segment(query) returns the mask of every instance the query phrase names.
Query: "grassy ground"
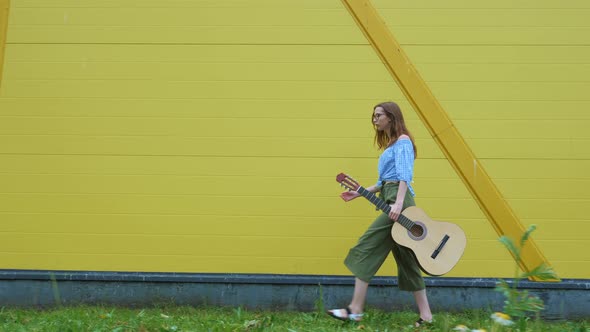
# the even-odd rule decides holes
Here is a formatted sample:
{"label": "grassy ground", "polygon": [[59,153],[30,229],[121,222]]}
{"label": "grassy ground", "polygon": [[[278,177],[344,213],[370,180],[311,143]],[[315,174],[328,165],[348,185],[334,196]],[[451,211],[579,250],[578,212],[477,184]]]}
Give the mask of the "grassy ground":
{"label": "grassy ground", "polygon": [[[0,308],[0,331],[58,331],[62,332],[73,331],[235,331],[363,331],[452,331],[455,326],[462,324],[474,329],[482,328],[488,331],[514,331],[508,328],[493,327],[489,317],[491,313],[480,311],[457,314],[436,313],[434,325],[428,328],[417,329],[410,326],[417,317],[415,313],[409,312],[388,313],[369,309],[366,316],[361,323],[341,322],[318,312],[305,313],[294,312],[250,311],[239,308],[234,309],[179,307],[168,307],[144,309],[136,309],[88,306],[90,307],[67,307],[45,310]],[[589,332],[590,320],[573,322],[547,322],[539,320],[528,321],[527,330],[537,332],[560,332],[564,331]]]}

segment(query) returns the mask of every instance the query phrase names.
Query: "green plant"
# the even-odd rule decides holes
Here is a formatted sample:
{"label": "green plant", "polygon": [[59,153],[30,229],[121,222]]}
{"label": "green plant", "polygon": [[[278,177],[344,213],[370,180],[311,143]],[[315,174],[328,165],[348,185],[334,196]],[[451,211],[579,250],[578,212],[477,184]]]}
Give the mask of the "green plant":
{"label": "green plant", "polygon": [[500,237],[500,242],[510,251],[514,258],[516,263],[516,268],[514,280],[511,284],[504,280],[500,280],[497,284],[495,290],[503,294],[506,299],[504,302],[504,313],[518,321],[521,328],[526,328],[526,322],[528,314],[536,313],[544,309],[544,304],[541,299],[525,290],[518,290],[519,280],[526,278],[534,278],[538,280],[558,280],[559,278],[550,266],[542,264],[528,272],[521,272],[519,267],[522,262],[521,253],[524,246],[530,237],[531,233],[536,229],[536,225],[531,225],[522,236],[518,246],[509,237],[505,236]]}
{"label": "green plant", "polygon": [[321,284],[319,284],[319,294],[318,298],[314,301],[314,306],[316,313],[321,315],[325,314],[326,311],[323,299],[324,295],[323,294],[323,288]]}

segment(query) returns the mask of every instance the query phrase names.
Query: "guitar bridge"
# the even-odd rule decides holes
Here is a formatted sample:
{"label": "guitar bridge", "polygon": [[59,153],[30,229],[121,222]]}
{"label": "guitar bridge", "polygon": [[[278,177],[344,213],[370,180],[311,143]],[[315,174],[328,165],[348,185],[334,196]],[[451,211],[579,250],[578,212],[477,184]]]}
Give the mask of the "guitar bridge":
{"label": "guitar bridge", "polygon": [[450,237],[447,235],[445,235],[441,241],[436,249],[437,250],[434,250],[431,256],[431,258],[435,259],[441,251],[446,244],[448,240]]}

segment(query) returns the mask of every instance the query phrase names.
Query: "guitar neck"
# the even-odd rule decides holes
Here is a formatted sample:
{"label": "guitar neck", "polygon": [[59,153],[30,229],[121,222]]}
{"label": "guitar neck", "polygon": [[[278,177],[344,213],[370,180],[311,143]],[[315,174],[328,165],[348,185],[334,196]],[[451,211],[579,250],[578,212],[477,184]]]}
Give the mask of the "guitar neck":
{"label": "guitar neck", "polygon": [[[356,190],[356,191],[378,208],[380,210],[387,214],[391,211],[391,206],[385,202],[385,201],[378,197],[373,193],[361,186]],[[400,223],[403,227],[409,230],[416,224],[413,221],[401,214],[396,222]]]}
{"label": "guitar neck", "polygon": [[364,188],[365,187],[360,186],[357,190],[358,193],[368,200],[380,210],[387,214],[390,212],[391,208],[385,201],[378,197],[373,193]]}

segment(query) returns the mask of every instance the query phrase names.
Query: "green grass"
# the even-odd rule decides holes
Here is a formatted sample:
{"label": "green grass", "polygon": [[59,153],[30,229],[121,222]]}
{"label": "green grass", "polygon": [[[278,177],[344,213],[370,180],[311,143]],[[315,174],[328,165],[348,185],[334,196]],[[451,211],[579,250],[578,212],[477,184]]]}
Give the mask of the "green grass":
{"label": "green grass", "polygon": [[[0,331],[58,331],[62,332],[73,331],[245,331],[404,331],[417,331],[409,325],[418,317],[412,312],[396,312],[392,313],[369,309],[365,318],[361,323],[340,322],[320,312],[292,312],[254,311],[237,308],[233,309],[208,307],[204,308],[183,307],[171,306],[158,308],[138,309],[92,306],[81,306],[50,309],[30,309],[0,308]],[[509,329],[491,328],[490,312],[475,311],[463,313],[435,313],[435,324],[427,329],[419,329],[425,331],[451,331],[458,324],[466,325],[473,329],[483,328],[489,331],[512,331]],[[547,331],[556,332],[569,331],[584,332],[588,331],[589,321],[565,322],[547,322],[540,320],[528,321],[528,331]]]}

